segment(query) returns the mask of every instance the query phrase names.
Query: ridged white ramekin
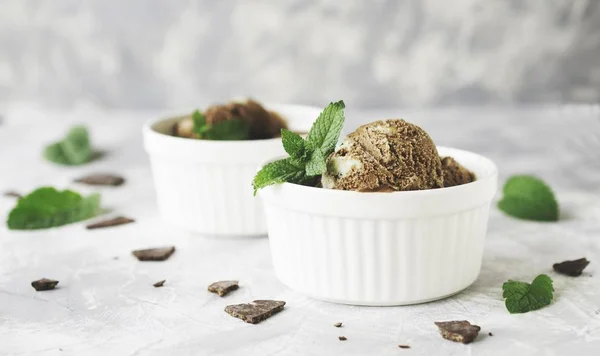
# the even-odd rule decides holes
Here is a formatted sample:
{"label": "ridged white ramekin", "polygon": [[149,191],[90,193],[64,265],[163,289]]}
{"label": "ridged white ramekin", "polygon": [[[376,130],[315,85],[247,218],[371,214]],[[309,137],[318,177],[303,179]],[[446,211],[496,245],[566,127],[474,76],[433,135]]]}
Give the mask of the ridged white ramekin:
{"label": "ridged white ramekin", "polygon": [[[143,131],[145,148],[150,158],[160,214],[168,221],[190,231],[213,235],[259,235],[267,233],[265,216],[259,199],[253,197],[253,189],[251,183],[259,165],[265,161],[284,154],[280,138],[261,140],[235,141],[212,141],[175,137],[170,134],[173,126],[179,117],[165,119],[151,120],[144,125]],[[277,111],[286,121],[292,131],[306,132],[322,110],[307,106],[274,104],[265,106],[268,110]]]}
{"label": "ridged white ramekin", "polygon": [[260,193],[266,209],[270,246],[275,273],[281,281],[292,289],[321,300],[349,304],[378,306],[412,304],[440,299],[463,290],[475,281],[480,271],[490,205],[497,189],[497,169],[493,162],[479,155],[456,149],[437,147],[441,156],[451,156],[477,175],[476,182],[454,187],[417,191],[386,193],[366,193],[315,188],[286,183],[265,188]]}

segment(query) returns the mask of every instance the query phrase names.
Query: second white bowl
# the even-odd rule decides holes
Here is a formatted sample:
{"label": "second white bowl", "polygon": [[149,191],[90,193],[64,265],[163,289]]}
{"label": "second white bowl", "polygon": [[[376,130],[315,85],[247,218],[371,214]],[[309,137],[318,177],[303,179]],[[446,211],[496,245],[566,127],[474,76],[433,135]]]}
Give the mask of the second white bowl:
{"label": "second white bowl", "polygon": [[[143,129],[145,149],[149,154],[160,213],[165,219],[190,231],[213,235],[261,235],[267,232],[265,218],[260,200],[253,196],[252,180],[258,167],[262,162],[284,154],[280,138],[261,140],[233,141],[221,141],[199,140],[171,136],[172,126],[181,118],[173,117],[165,119],[152,120],[145,124]],[[264,107],[280,114],[286,121],[291,131],[307,132],[321,110],[313,107],[294,105],[272,104]]]}
{"label": "second white bowl", "polygon": [[451,156],[476,174],[477,181],[460,186],[428,190],[386,193],[365,193],[314,188],[287,183],[267,187],[260,192],[266,208],[271,252],[275,273],[282,282],[293,289],[318,299],[347,304],[380,306],[421,303],[442,298],[463,290],[475,281],[480,271],[490,205],[497,189],[497,169],[493,162],[477,154],[455,149],[438,147],[440,156]]}

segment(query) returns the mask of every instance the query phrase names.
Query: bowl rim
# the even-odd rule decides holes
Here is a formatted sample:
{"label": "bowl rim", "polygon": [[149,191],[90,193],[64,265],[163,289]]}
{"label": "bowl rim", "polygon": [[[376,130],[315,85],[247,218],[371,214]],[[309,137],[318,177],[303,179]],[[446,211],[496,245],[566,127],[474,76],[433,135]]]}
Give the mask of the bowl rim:
{"label": "bowl rim", "polygon": [[[273,185],[261,189],[258,193],[264,204],[268,207],[304,213],[311,216],[332,216],[342,218],[367,219],[406,219],[439,216],[466,210],[491,203],[496,193],[498,176],[498,169],[494,162],[486,157],[473,152],[442,146],[437,147],[442,156],[451,156],[464,165],[464,161],[468,160],[471,164],[465,165],[479,176],[474,182],[452,187],[412,191],[386,192],[362,192],[327,189],[288,183]],[[480,175],[482,170],[486,175]]]}
{"label": "bowl rim", "polygon": [[[338,195],[342,195],[347,196],[352,195],[363,196],[368,194],[370,196],[378,196],[401,195],[405,196],[412,195],[426,195],[437,194],[441,191],[464,189],[464,187],[479,184],[483,181],[497,177],[498,173],[498,167],[492,160],[484,156],[471,151],[445,146],[436,146],[437,150],[449,151],[476,156],[487,164],[491,171],[486,175],[482,177],[477,176],[475,181],[455,186],[418,190],[406,191],[384,192],[364,192],[344,190],[334,189],[329,189],[303,185],[287,182],[276,184],[280,186],[295,187],[292,189],[316,191],[321,191],[325,194],[329,194],[333,196]],[[267,164],[285,157],[280,157],[267,160],[262,164],[260,166],[260,170]],[[453,156],[449,155],[440,155],[440,157]],[[267,189],[274,186],[269,186],[262,189]]]}

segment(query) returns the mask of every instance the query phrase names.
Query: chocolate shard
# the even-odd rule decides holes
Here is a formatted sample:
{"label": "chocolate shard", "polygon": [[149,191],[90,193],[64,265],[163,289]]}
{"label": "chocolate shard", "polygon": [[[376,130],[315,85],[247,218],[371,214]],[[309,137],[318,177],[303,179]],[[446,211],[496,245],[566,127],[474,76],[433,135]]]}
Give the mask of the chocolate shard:
{"label": "chocolate shard", "polygon": [[239,288],[238,281],[236,280],[232,280],[228,281],[221,281],[215,282],[208,286],[208,291],[214,293],[218,294],[221,298],[222,297]]}
{"label": "chocolate shard", "polygon": [[488,334],[491,338],[493,335],[493,333],[492,332],[488,332]]}
{"label": "chocolate shard", "polygon": [[32,287],[37,291],[46,291],[55,289],[56,286],[59,282],[60,281],[43,278],[42,279],[31,282]]}
{"label": "chocolate shard", "polygon": [[283,310],[286,303],[285,301],[267,300],[256,300],[252,302],[243,304],[230,305],[225,308],[225,312],[248,323],[257,324],[262,321]]}
{"label": "chocolate shard", "polygon": [[343,325],[341,322],[338,322],[334,324],[334,326],[339,328],[340,327]]}
{"label": "chocolate shard", "polygon": [[471,343],[477,336],[481,329],[479,326],[470,324],[468,321],[464,320],[462,321],[455,321],[439,322],[435,322],[435,325],[438,326],[440,333],[443,338],[456,342],[459,342],[465,344]]}
{"label": "chocolate shard", "polygon": [[344,336],[340,336],[337,338],[341,341],[345,341],[348,339]]}
{"label": "chocolate shard", "polygon": [[164,247],[145,249],[137,250],[131,252],[139,261],[163,261],[168,259],[175,251],[175,246],[167,246],[169,247]]}
{"label": "chocolate shard", "polygon": [[95,173],[75,179],[75,182],[89,185],[102,186],[119,186],[126,182],[124,178],[116,175],[100,173]]}
{"label": "chocolate shard", "polygon": [[131,223],[135,222],[135,220],[127,217],[126,217],[121,216],[109,219],[90,224],[85,227],[88,229],[95,229],[104,228],[122,225]]}
{"label": "chocolate shard", "polygon": [[3,194],[6,197],[21,198],[22,196],[21,194],[15,191],[8,191]]}
{"label": "chocolate shard", "polygon": [[591,262],[585,258],[579,258],[581,259],[564,261],[560,263],[555,263],[552,268],[558,273],[574,277],[581,276],[582,272],[587,266]]}
{"label": "chocolate shard", "polygon": [[159,287],[163,287],[166,281],[167,280],[162,280],[160,281],[159,281],[153,284],[153,286],[157,288]]}
{"label": "chocolate shard", "polygon": [[412,348],[408,345],[398,345],[399,348],[404,349],[409,349]]}

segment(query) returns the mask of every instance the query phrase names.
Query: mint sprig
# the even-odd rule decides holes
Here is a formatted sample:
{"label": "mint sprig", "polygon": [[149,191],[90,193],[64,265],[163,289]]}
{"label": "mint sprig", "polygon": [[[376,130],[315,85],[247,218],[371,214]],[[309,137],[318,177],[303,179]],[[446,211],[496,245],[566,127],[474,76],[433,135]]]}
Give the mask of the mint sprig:
{"label": "mint sprig", "polygon": [[512,314],[517,313],[525,313],[531,311],[536,310],[548,305],[552,302],[554,289],[552,279],[544,274],[540,274],[533,280],[531,284],[524,282],[510,280],[504,283],[502,287],[505,300],[506,309]]}
{"label": "mint sprig", "polygon": [[100,194],[94,194],[84,197],[77,193],[69,190],[59,191],[50,187],[44,187],[36,190],[20,199],[15,207],[9,214],[7,222],[8,228],[14,230],[26,230],[39,229],[60,226],[84,220],[92,217],[96,215],[100,212]]}
{"label": "mint sprig", "polygon": [[90,144],[89,135],[87,129],[82,126],[75,126],[70,129],[66,136],[62,140],[49,145],[44,149],[44,157],[50,161],[58,164],[67,165],[80,165],[86,163],[91,159],[92,151]]}
{"label": "mint sprig", "polygon": [[340,135],[344,122],[344,110],[345,106],[343,100],[330,104],[323,110],[310,129],[306,139],[295,133],[288,130],[282,130],[282,145],[290,157],[267,164],[258,172],[253,181],[254,195],[260,189],[270,185],[286,182],[301,184],[313,183],[317,177],[326,172],[326,159],[334,150]]}
{"label": "mint sprig", "polygon": [[241,119],[235,118],[218,122],[213,124],[207,123],[204,114],[197,110],[192,115],[192,119],[194,123],[193,131],[196,133],[199,139],[212,140],[247,140],[249,137],[249,127],[247,122]]}
{"label": "mint sprig", "polygon": [[508,179],[504,186],[503,191],[504,196],[498,203],[499,209],[509,215],[521,219],[539,221],[557,221],[559,217],[559,209],[558,204],[552,191],[549,186],[540,179],[532,176],[522,175],[518,175]]}

